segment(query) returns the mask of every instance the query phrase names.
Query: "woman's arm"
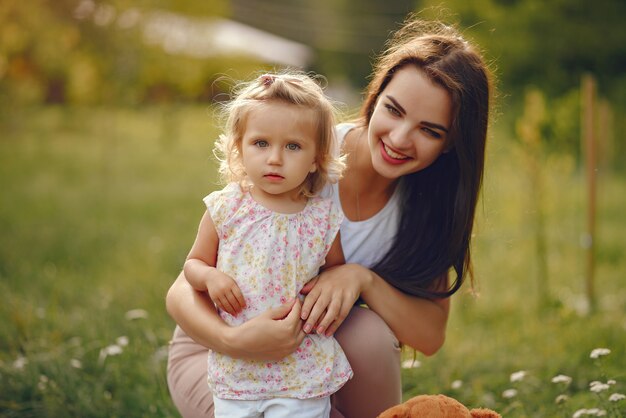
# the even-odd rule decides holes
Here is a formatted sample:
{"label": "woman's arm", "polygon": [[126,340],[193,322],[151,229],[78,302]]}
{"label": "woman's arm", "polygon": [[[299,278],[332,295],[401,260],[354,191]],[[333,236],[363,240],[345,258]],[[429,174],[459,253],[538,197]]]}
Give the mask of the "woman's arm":
{"label": "woman's arm", "polygon": [[395,288],[375,273],[368,269],[357,265],[360,269],[365,270],[362,274],[364,278],[361,293],[361,297],[373,311],[377,313],[384,320],[394,333],[399,341],[412,347],[426,355],[433,355],[440,349],[444,342],[450,303],[449,298],[432,300],[409,295]]}
{"label": "woman's arm", "polygon": [[239,326],[231,327],[221,319],[208,295],[194,290],[181,272],[168,291],[166,298],[167,311],[183,330],[193,339],[201,345],[233,357],[254,360],[279,360],[296,350],[305,336],[300,318],[300,303],[298,299],[276,308],[271,309]]}
{"label": "woman's arm", "polygon": [[307,295],[302,308],[301,318],[306,320],[305,331],[312,329],[320,319],[333,318],[325,334],[330,335],[339,327],[360,295],[370,308],[384,320],[400,341],[427,355],[432,355],[441,347],[445,339],[445,332],[449,309],[449,299],[429,300],[408,295],[391,286],[382,278],[370,270],[357,264],[346,264],[325,271],[305,286],[302,292]]}

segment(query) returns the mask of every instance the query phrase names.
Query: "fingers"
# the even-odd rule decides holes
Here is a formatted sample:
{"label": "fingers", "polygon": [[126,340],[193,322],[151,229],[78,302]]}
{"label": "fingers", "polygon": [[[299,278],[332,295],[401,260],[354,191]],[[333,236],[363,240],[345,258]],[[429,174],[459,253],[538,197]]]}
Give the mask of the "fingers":
{"label": "fingers", "polygon": [[329,303],[326,298],[320,297],[315,301],[310,313],[303,328],[305,333],[310,333],[316,326],[324,314],[326,310]]}
{"label": "fingers", "polygon": [[351,310],[351,306],[345,304],[340,310],[335,319],[327,328],[325,334],[327,336],[333,335],[346,318]]}
{"label": "fingers", "polygon": [[302,307],[300,316],[302,320],[307,320],[311,311],[315,305],[321,293],[317,290],[307,294],[304,300]]}
{"label": "fingers", "polygon": [[312,279],[308,282],[305,285],[301,290],[300,292],[301,294],[305,295],[309,294],[319,279],[319,276],[316,276],[316,277]]}
{"label": "fingers", "polygon": [[286,303],[275,308],[269,309],[267,312],[272,320],[280,320],[285,319],[292,310],[292,308],[295,304],[294,299]]}
{"label": "fingers", "polygon": [[215,303],[220,310],[224,311],[233,316],[237,314],[236,310],[225,295],[221,297],[215,299]]}
{"label": "fingers", "polygon": [[315,330],[318,334],[323,335],[330,325],[335,321],[338,316],[341,306],[341,302],[337,300],[332,300],[328,307],[327,306],[326,312],[321,320],[317,325]]}
{"label": "fingers", "polygon": [[292,305],[291,310],[287,316],[286,319],[289,321],[299,321],[300,319],[301,313],[301,309],[302,305],[299,299],[295,297],[295,300]]}

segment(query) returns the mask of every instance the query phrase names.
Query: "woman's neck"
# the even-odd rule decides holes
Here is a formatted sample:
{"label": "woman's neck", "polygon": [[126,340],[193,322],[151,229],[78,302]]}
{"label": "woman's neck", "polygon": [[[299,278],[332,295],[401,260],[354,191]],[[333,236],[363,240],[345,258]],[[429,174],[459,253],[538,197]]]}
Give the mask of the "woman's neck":
{"label": "woman's neck", "polygon": [[371,218],[383,208],[392,196],[397,184],[397,179],[389,179],[382,176],[375,170],[372,164],[367,135],[367,128],[359,127],[348,133],[345,139],[345,150],[348,154],[348,169],[340,184],[340,198],[345,215],[352,221],[361,221]]}

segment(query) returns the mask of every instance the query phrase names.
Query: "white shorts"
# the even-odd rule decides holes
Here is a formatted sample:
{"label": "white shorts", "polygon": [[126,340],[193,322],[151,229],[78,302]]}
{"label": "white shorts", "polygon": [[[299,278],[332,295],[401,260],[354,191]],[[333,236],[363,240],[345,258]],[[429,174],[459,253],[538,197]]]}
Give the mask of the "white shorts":
{"label": "white shorts", "polygon": [[215,418],[321,418],[328,418],[330,414],[330,397],[310,399],[280,398],[258,400],[242,400],[222,399],[214,397]]}

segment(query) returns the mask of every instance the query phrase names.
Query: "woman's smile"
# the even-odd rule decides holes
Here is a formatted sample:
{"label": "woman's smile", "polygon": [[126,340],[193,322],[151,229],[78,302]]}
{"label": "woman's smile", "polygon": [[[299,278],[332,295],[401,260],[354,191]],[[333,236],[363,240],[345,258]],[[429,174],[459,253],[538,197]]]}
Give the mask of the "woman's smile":
{"label": "woman's smile", "polygon": [[396,151],[386,144],[381,139],[381,154],[383,158],[387,161],[392,164],[401,164],[413,158]]}

